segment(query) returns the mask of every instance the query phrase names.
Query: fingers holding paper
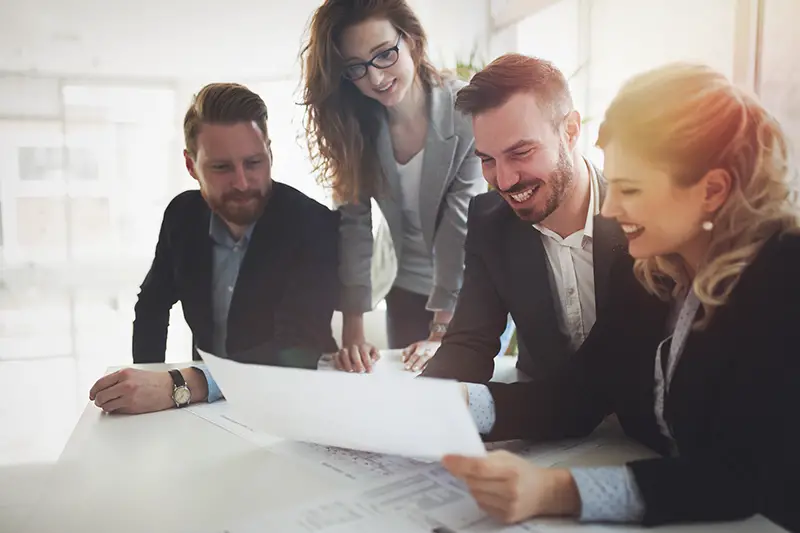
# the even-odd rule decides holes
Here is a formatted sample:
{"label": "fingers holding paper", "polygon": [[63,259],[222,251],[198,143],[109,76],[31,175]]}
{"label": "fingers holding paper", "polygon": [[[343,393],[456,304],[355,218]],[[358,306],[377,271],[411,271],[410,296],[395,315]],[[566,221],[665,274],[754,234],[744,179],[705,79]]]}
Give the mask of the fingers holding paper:
{"label": "fingers holding paper", "polygon": [[333,358],[334,365],[338,370],[358,373],[371,372],[373,367],[374,363],[380,359],[380,354],[376,347],[367,342],[346,346],[344,346]]}
{"label": "fingers holding paper", "polygon": [[479,507],[492,517],[507,524],[520,522],[538,516],[577,516],[580,510],[580,498],[569,470],[540,468],[523,458],[506,451],[495,451],[482,458],[447,455],[443,460],[443,465],[454,476],[465,482]]}

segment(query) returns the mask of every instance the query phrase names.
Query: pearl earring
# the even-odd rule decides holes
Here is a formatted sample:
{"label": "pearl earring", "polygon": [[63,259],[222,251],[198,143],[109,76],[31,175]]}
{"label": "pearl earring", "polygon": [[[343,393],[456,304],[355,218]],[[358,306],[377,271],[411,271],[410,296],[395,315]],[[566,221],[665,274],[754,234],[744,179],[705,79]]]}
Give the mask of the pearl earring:
{"label": "pearl earring", "polygon": [[708,220],[709,221],[704,221],[701,226],[704,231],[710,232],[714,227],[714,225],[712,221]]}

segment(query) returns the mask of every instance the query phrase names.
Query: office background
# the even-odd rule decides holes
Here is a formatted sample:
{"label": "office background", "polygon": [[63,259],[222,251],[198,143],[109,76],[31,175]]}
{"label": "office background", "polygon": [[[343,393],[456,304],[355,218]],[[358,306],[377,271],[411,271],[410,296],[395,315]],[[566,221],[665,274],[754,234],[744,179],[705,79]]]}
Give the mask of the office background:
{"label": "office background", "polygon": [[[130,336],[136,292],[151,260],[163,209],[176,192],[196,186],[183,169],[181,120],[193,92],[209,81],[242,81],[263,96],[270,110],[269,127],[275,154],[273,176],[326,203],[328,193],[317,186],[303,145],[297,56],[305,26],[319,0],[202,2],[185,0],[124,2],[120,0],[0,0],[0,429],[0,464],[55,461],[87,399],[88,387],[108,366],[130,363]],[[800,1],[789,0],[410,0],[429,34],[431,59],[439,66],[453,68],[474,53],[475,63],[487,62],[501,53],[515,51],[552,59],[570,78],[577,106],[586,119],[582,148],[600,166],[603,155],[592,147],[602,113],[622,82],[634,73],[673,60],[705,61],[758,93],[800,146],[800,36],[793,27],[800,16]],[[170,325],[168,362],[188,359],[190,336],[177,305]],[[380,327],[379,309],[371,321]]]}

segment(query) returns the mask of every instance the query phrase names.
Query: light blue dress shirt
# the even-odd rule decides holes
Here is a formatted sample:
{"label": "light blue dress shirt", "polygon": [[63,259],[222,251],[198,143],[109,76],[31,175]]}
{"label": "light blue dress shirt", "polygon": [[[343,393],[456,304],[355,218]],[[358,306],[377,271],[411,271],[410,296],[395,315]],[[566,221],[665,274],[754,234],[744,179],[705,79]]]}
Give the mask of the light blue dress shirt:
{"label": "light blue dress shirt", "polygon": [[[232,298],[238,277],[239,271],[250,242],[253,229],[252,224],[247,228],[242,238],[238,241],[233,238],[225,224],[215,213],[210,216],[209,235],[213,242],[211,291],[212,291],[213,346],[214,354],[220,357],[226,357],[227,321]],[[204,373],[208,386],[208,393],[207,402],[213,402],[219,400],[222,396],[221,391],[205,365],[194,366]]]}
{"label": "light blue dress shirt", "polygon": [[[575,468],[570,470],[577,487],[581,501],[581,520],[595,522],[640,522],[643,518],[645,506],[630,469],[624,466],[619,467]],[[494,401],[488,387],[482,384],[467,383],[469,408],[478,430],[483,435],[490,433],[496,421]]]}

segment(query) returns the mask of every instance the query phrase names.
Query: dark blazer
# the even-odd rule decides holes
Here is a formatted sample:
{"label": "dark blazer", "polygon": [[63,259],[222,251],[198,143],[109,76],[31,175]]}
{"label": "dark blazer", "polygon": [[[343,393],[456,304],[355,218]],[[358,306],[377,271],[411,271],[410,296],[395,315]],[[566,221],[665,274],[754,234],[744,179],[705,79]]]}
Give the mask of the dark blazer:
{"label": "dark blazer", "polygon": [[[241,265],[231,302],[228,318],[227,352],[230,358],[264,364],[286,364],[315,367],[320,354],[337,350],[331,329],[332,314],[338,298],[338,214],[287,185],[275,181],[271,197],[262,215],[253,228],[247,251]],[[211,291],[213,242],[209,234],[210,210],[198,190],[183,192],[172,200],[165,211],[153,263],[142,285],[135,308],[133,331],[133,358],[135,363],[164,362],[170,309],[179,299],[196,347],[212,353],[213,321]],[[199,359],[195,349],[192,358]]]}
{"label": "dark blazer", "polygon": [[[560,331],[549,280],[548,261],[540,232],[529,223],[521,220],[503,198],[494,190],[474,198],[470,206],[466,244],[464,280],[454,315],[442,344],[423,372],[422,376],[449,378],[470,382],[488,382],[493,375],[494,359],[500,347],[499,339],[506,326],[509,312],[516,324],[519,353],[517,367],[530,377],[547,377],[563,367],[571,351],[566,336]],[[593,244],[596,310],[599,317],[607,298],[607,277],[615,254],[626,254],[627,246],[624,235],[615,221],[597,215],[594,219]],[[599,199],[601,203],[605,196],[605,182],[599,177]]]}
{"label": "dark blazer", "polygon": [[[644,521],[649,526],[668,522],[740,519],[759,512],[792,531],[800,531],[800,328],[798,324],[800,297],[800,235],[773,237],[762,249],[755,261],[745,270],[726,305],[718,309],[707,329],[690,333],[665,402],[665,417],[677,444],[680,458],[659,458],[629,463],[646,506]],[[667,440],[660,434],[654,413],[654,368],[657,345],[667,336],[668,305],[650,295],[629,275],[630,263],[623,256],[612,271],[609,289],[615,296],[584,344],[570,361],[570,371],[555,379],[533,383],[489,384],[498,417],[488,440],[522,439],[541,440],[587,435],[608,415],[615,412],[626,434],[663,454],[667,452]]]}

